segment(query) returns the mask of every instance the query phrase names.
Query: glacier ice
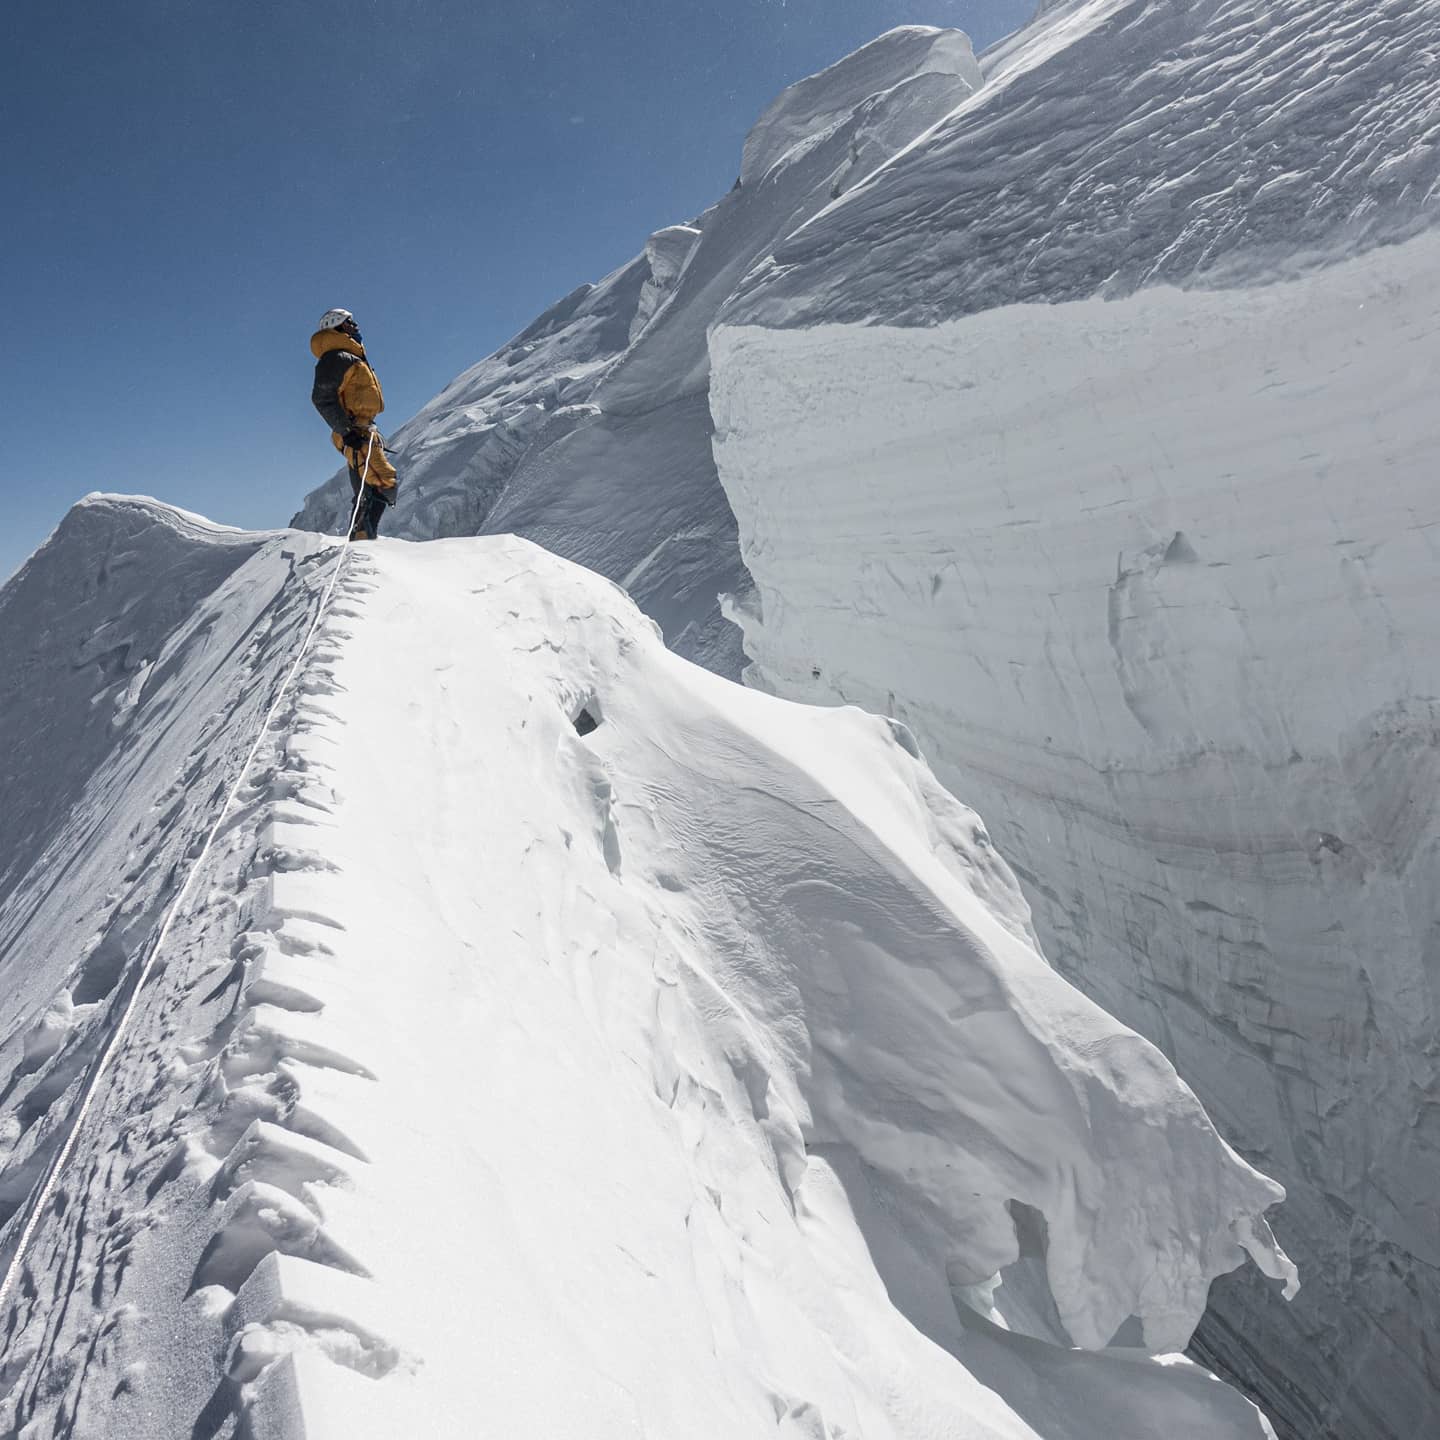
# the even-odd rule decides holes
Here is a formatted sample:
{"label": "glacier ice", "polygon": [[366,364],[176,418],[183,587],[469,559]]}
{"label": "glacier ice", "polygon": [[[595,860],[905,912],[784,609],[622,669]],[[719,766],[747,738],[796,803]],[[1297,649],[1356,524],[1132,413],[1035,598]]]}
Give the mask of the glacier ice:
{"label": "glacier ice", "polygon": [[978,805],[1027,887],[1046,954],[1104,1004],[1164,1047],[1243,1151],[1281,1176],[1291,1195],[1279,1224],[1308,1282],[1293,1308],[1243,1278],[1221,1283],[1197,1352],[1244,1379],[1291,1436],[1408,1437],[1440,1427],[1437,1072],[1437,681],[1433,674],[1435,375],[1440,374],[1434,56],[1437,5],[1095,3],[1055,5],[1034,29],[982,58],[987,84],[941,124],[755,266],[711,332],[716,449],[757,596],[737,609],[756,683],[794,697],[859,702],[904,720],[941,776]]}

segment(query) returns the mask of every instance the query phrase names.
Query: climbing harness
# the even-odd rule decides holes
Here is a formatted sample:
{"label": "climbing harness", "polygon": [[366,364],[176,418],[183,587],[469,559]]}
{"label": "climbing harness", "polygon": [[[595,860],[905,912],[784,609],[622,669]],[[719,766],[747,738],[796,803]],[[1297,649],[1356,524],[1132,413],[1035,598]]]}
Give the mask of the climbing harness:
{"label": "climbing harness", "polygon": [[259,727],[254,740],[226,796],[220,812],[181,887],[167,909],[127,1003],[90,1076],[64,1142],[52,1160],[30,1202],[26,1222],[0,1288],[0,1315],[4,1312],[38,1226],[78,1140],[79,1133],[99,1092],[100,1083],[116,1056],[171,929],[213,847],[276,715],[284,702],[326,612],[349,551],[363,500],[376,437],[372,429],[354,509],[325,590],[295,657]]}

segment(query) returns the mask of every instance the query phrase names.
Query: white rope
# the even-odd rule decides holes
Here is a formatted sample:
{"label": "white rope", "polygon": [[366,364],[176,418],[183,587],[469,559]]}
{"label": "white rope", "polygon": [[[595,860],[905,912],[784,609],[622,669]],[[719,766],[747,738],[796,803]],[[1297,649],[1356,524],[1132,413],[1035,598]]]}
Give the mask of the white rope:
{"label": "white rope", "polygon": [[362,476],[349,526],[324,592],[292,664],[264,718],[216,819],[184,882],[165,913],[133,991],[90,1078],[64,1142],[32,1197],[28,1218],[0,1289],[0,1315],[4,1312],[35,1233],[76,1144],[81,1129],[98,1094],[101,1081],[117,1053],[171,929],[215,843],[253,763],[303,661],[326,610],[348,553],[363,501],[376,437],[372,428]]}

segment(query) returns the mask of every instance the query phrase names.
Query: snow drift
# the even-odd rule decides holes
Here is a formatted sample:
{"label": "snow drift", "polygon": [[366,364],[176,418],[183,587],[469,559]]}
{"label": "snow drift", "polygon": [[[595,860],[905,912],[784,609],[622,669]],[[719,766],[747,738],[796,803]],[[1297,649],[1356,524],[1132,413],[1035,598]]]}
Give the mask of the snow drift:
{"label": "snow drift", "polygon": [[[1145,1437],[1270,1434],[1253,1406],[1175,1355],[1201,1314],[1209,1281],[1250,1254],[1272,1275],[1290,1276],[1262,1215],[1282,1192],[1229,1150],[1161,1054],[1070,988],[1035,951],[1025,904],[977,817],[940,788],[904,726],[851,709],[815,710],[742,689],[678,659],[616,587],[521,540],[502,538],[352,549],[333,606],[178,922],[0,1323],[3,1432],[126,1437],[397,1435]],[[0,594],[0,805],[7,816],[0,926],[5,1244],[130,985],[157,913],[177,888],[289,665],[337,549],[317,535],[230,532],[148,501],[87,499]]]}
{"label": "snow drift", "polygon": [[1437,1073],[1440,652],[1435,647],[1435,384],[1440,365],[1437,4],[1090,1],[1049,6],[1041,24],[982,58],[987,83],[943,122],[789,238],[747,276],[711,334],[717,457],[757,594],[736,608],[756,684],[799,699],[855,702],[905,719],[942,778],[976,804],[1026,884],[1045,951],[1062,970],[1173,1056],[1234,1142],[1288,1185],[1283,1235],[1311,1283],[1293,1308],[1240,1281],[1220,1285],[1199,1351],[1245,1381],[1290,1435],[1397,1438],[1440,1431]]}
{"label": "snow drift", "polygon": [[[730,509],[715,475],[708,398],[707,329],[748,270],[788,235],[954,108],[982,79],[967,38],[955,32],[910,26],[894,31],[780,96],[749,136],[737,188],[693,223],[660,231],[637,259],[595,286],[582,286],[501,350],[457,379],[392,437],[406,485],[387,531],[410,539],[513,531],[621,582],[662,628],[672,648],[720,673],[738,677],[742,662],[739,633],[722,620],[717,595],[748,590]],[[339,475],[308,497],[293,523],[318,530],[335,530],[349,490]]]}

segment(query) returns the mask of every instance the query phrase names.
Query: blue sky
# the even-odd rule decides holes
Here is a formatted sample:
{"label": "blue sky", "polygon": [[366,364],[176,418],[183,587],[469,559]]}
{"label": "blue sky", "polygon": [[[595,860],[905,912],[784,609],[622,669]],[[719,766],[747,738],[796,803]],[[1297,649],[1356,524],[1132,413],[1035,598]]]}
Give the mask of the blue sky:
{"label": "blue sky", "polygon": [[0,580],[12,571],[80,495],[95,489],[148,493],[235,525],[283,525],[305,491],[333,469],[325,430],[307,403],[312,365],[306,342],[321,311],[338,303],[356,311],[387,392],[386,428],[394,428],[461,370],[496,347],[560,295],[631,257],[655,227],[696,214],[730,188],[746,130],[777,91],[898,23],[956,24],[983,46],[1028,20],[1036,0],[539,0],[506,7],[479,0],[349,0],[344,6],[281,0],[9,0],[0,70],[0,374],[7,519],[0,531]]}

